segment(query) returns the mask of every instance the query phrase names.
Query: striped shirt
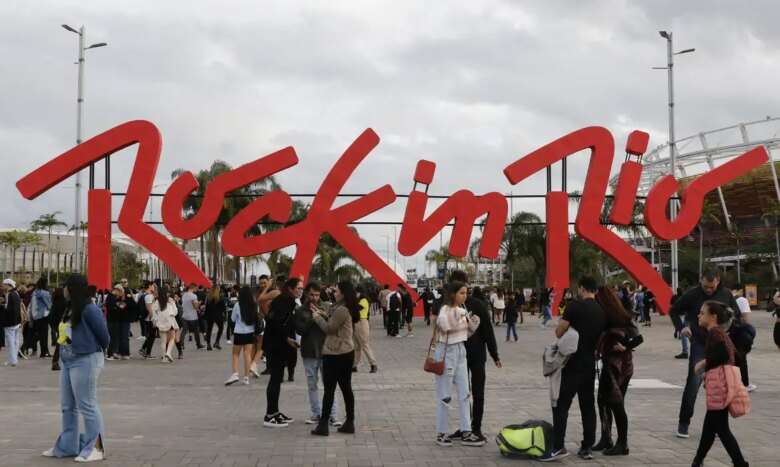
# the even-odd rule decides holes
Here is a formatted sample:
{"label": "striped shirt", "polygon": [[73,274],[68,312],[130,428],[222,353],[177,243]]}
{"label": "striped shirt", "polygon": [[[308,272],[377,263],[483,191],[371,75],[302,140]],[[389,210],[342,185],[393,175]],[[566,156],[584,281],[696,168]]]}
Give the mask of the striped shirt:
{"label": "striped shirt", "polygon": [[454,307],[447,305],[443,305],[439,313],[437,320],[437,325],[440,331],[438,341],[443,343],[454,344],[464,342],[468,339],[469,323],[467,317],[467,310],[464,308]]}

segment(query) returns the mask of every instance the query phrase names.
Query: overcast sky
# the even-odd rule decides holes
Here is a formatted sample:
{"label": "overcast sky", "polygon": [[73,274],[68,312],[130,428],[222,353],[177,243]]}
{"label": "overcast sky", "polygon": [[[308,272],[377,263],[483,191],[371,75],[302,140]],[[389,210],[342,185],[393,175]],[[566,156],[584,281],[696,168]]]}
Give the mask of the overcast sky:
{"label": "overcast sky", "polygon": [[[465,2],[383,1],[274,2],[264,1],[0,1],[0,57],[0,144],[4,166],[1,187],[3,227],[26,227],[38,214],[60,210],[70,224],[73,218],[73,181],[66,181],[31,203],[20,197],[13,184],[30,170],[70,148],[75,142],[77,36],[62,29],[59,24],[87,25],[87,42],[109,42],[109,47],[87,51],[85,136],[91,136],[127,120],[147,119],[159,126],[165,141],[156,183],[169,183],[171,170],[181,167],[196,171],[220,158],[235,166],[292,144],[301,162],[277,177],[288,192],[313,192],[338,156],[367,127],[375,129],[382,141],[348,182],[343,192],[367,192],[389,182],[397,193],[409,193],[416,161],[423,157],[439,164],[430,194],[448,194],[456,190],[540,193],[545,189],[543,174],[512,188],[500,172],[508,163],[555,138],[586,125],[603,125],[614,132],[620,162],[626,134],[636,128],[651,133],[651,148],[667,140],[667,75],[650,67],[666,65],[666,45],[657,30],[673,30],[676,50],[695,47],[697,52],[678,57],[675,68],[677,136],[682,136],[778,114],[780,3],[773,1],[477,1]],[[112,189],[125,190],[134,152],[126,150],[112,160]],[[382,257],[392,227],[360,227],[361,233]],[[580,189],[588,158],[579,155],[570,162],[569,190]],[[405,200],[401,199],[369,220],[402,220]],[[542,204],[515,201],[512,209],[541,212]],[[421,255],[406,259],[405,267],[425,267]],[[159,219],[159,203],[152,214]],[[438,238],[427,247],[438,247]]]}

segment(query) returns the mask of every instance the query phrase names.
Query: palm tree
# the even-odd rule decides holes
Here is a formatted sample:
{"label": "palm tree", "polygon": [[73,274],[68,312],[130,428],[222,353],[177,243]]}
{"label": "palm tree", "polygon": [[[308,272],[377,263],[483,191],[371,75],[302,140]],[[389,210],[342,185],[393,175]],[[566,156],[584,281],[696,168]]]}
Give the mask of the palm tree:
{"label": "palm tree", "polygon": [[16,253],[19,248],[26,246],[38,245],[40,242],[40,237],[37,233],[17,230],[13,230],[0,233],[0,245],[11,250],[11,259],[12,263],[11,268],[11,275],[13,276],[16,271]]}
{"label": "palm tree", "polygon": [[[86,257],[86,237],[88,230],[88,222],[81,221],[78,228],[79,234],[82,238],[82,242],[81,257],[76,258],[77,263],[80,271],[85,271]],[[72,231],[77,230],[76,224],[68,228],[68,232]]]}
{"label": "palm tree", "polygon": [[505,229],[500,248],[504,255],[507,266],[513,271],[518,261],[523,260],[530,262],[531,270],[535,275],[536,288],[541,287],[542,279],[545,275],[546,243],[545,230],[538,215],[523,211],[514,215],[510,221],[510,225]]}
{"label": "palm tree", "polygon": [[354,262],[348,252],[334,239],[329,234],[325,234],[322,238],[318,246],[317,254],[312,265],[312,274],[317,277],[324,283],[331,284],[343,279],[347,279],[355,281],[362,279],[362,271]]}
{"label": "palm tree", "polygon": [[66,223],[57,218],[61,211],[57,211],[49,214],[43,214],[37,219],[31,223],[31,230],[35,232],[42,231],[47,231],[47,253],[48,257],[47,274],[47,282],[50,282],[51,262],[51,236],[53,228],[60,226],[68,227]]}

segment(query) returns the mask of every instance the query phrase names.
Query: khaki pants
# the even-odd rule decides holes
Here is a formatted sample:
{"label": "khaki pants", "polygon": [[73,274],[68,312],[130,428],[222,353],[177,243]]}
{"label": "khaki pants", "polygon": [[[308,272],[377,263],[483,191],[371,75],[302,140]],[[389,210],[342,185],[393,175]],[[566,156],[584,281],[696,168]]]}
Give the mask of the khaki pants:
{"label": "khaki pants", "polygon": [[357,323],[355,324],[354,331],[355,354],[353,367],[357,368],[361,360],[362,354],[365,353],[366,357],[371,365],[376,366],[377,364],[372,350],[370,346],[369,337],[369,320],[362,319]]}

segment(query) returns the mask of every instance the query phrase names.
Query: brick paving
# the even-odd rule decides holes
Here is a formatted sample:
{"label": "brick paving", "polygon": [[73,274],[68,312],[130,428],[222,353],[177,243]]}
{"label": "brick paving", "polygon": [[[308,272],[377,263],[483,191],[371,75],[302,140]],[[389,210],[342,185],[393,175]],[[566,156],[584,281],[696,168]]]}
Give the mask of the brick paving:
{"label": "brick paving", "polygon": [[[460,447],[442,448],[433,444],[435,412],[433,378],[421,370],[430,329],[418,324],[415,337],[399,339],[385,337],[378,319],[373,319],[372,342],[380,363],[380,373],[370,375],[364,367],[353,379],[356,391],[358,432],[355,436],[332,433],[328,439],[312,437],[302,421],[309,414],[305,380],[301,363],[296,370],[296,382],[282,385],[281,409],[298,420],[289,429],[275,430],[262,428],[266,377],[248,385],[222,386],[229,373],[229,345],[223,351],[203,352],[188,351],[183,360],[171,365],[139,360],[107,362],[98,393],[106,424],[107,461],[98,464],[109,467],[208,466],[214,467],[283,465],[324,466],[420,465],[433,466],[460,466],[524,464],[543,465],[537,462],[503,459],[492,440],[501,426],[534,418],[551,419],[547,387],[540,373],[540,350],[552,337],[552,328],[543,331],[534,317],[519,327],[519,343],[504,343],[505,327],[496,328],[504,369],[488,366],[484,431],[490,442],[482,448]],[[635,377],[639,384],[628,391],[630,457],[607,458],[597,454],[591,465],[690,465],[699,438],[704,411],[703,391],[698,399],[689,440],[674,438],[686,363],[671,357],[680,350],[668,319],[656,317],[652,328],[641,328],[647,340],[635,353]],[[0,367],[0,466],[21,467],[71,465],[71,460],[41,458],[39,453],[51,446],[60,429],[57,373],[49,371],[49,361],[22,361],[17,369]],[[748,461],[754,466],[780,466],[774,446],[780,425],[780,378],[777,371],[780,355],[772,340],[772,318],[765,312],[754,312],[754,321],[760,333],[750,359],[751,375],[758,388],[752,395],[753,413],[731,424]],[[582,432],[577,403],[571,410],[567,443],[569,450],[576,450]],[[718,440],[705,463],[709,466],[731,465]],[[587,463],[572,456],[559,463],[566,465]],[[141,341],[132,340],[134,351]]]}

